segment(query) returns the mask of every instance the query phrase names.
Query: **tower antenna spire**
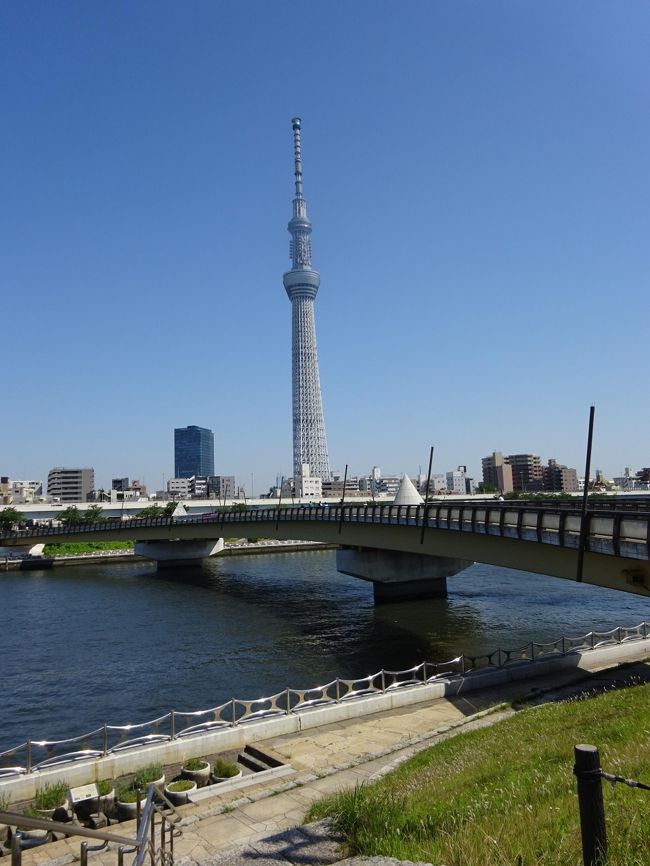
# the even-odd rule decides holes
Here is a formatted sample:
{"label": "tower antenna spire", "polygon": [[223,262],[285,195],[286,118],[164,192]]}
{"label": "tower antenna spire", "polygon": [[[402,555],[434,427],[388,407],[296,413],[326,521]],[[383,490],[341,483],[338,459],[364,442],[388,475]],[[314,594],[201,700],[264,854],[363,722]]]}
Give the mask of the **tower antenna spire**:
{"label": "tower antenna spire", "polygon": [[302,477],[305,465],[309,465],[309,473],[324,480],[331,479],[323,413],[315,331],[314,303],[320,284],[320,274],[313,269],[311,259],[311,224],[307,215],[307,203],[302,193],[301,118],[295,116],[292,120],[295,168],[295,197],[292,204],[293,215],[289,222],[291,269],[283,275],[283,283],[292,306],[292,381],[294,478]]}
{"label": "tower antenna spire", "polygon": [[295,172],[295,177],[296,199],[302,199],[302,170],[301,147],[301,118],[295,116],[292,120],[292,125],[294,137],[294,150]]}

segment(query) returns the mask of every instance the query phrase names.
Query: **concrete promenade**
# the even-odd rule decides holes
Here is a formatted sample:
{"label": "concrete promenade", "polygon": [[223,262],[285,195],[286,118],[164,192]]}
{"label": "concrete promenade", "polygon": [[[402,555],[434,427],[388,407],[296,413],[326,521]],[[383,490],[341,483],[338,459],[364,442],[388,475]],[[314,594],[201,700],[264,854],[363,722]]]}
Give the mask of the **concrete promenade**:
{"label": "concrete promenade", "polygon": [[[331,863],[343,858],[340,843],[325,824],[302,826],[310,804],[325,795],[376,779],[422,749],[458,733],[501,721],[514,713],[509,702],[524,697],[534,703],[563,699],[579,692],[611,687],[631,681],[650,681],[650,667],[642,661],[649,655],[648,640],[627,644],[625,657],[604,650],[582,654],[579,665],[542,676],[497,684],[464,695],[450,696],[299,732],[279,736],[255,743],[259,749],[291,766],[281,776],[241,789],[234,789],[180,808],[183,835],[175,841],[175,858],[183,866],[255,863],[259,866]],[[23,852],[24,866],[58,866],[79,858],[79,839],[71,839]],[[92,855],[93,863],[116,866],[116,850]],[[135,823],[118,825],[120,834],[135,835]]]}

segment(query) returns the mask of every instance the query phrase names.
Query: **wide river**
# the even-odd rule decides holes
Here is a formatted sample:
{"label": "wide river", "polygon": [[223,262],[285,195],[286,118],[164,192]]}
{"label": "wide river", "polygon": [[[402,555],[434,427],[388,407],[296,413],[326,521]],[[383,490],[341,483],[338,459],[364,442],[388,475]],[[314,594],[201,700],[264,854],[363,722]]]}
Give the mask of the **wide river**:
{"label": "wide river", "polygon": [[149,564],[116,564],[64,567],[46,571],[0,573],[0,752],[30,739],[54,739],[78,735],[104,724],[140,723],[174,709],[184,711],[210,708],[232,697],[251,699],[275,693],[285,687],[306,688],[340,677],[359,677],[382,669],[405,669],[425,659],[436,663],[462,653],[473,654],[623,625],[631,626],[650,619],[650,604],[641,597],[527,573],[476,564],[448,581],[448,598],[373,606],[372,584],[336,573],[333,550],[221,558],[206,561],[204,567],[158,572]]}

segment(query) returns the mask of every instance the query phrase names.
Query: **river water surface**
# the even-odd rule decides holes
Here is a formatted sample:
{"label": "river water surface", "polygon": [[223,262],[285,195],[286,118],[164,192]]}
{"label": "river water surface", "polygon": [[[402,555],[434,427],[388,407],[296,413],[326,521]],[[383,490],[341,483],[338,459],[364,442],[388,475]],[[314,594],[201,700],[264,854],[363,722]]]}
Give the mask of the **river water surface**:
{"label": "river water surface", "polygon": [[520,645],[650,620],[650,603],[641,597],[543,576],[477,564],[448,580],[448,598],[373,606],[372,584],[337,573],[333,550],[211,559],[199,568],[158,571],[143,563],[61,567],[48,571],[0,573],[0,752],[29,739],[56,739],[77,735],[105,724],[138,723],[173,710],[186,711],[210,708],[231,698],[254,699],[288,687],[307,688],[340,677],[360,677],[382,668],[405,669],[423,660],[436,661]]}

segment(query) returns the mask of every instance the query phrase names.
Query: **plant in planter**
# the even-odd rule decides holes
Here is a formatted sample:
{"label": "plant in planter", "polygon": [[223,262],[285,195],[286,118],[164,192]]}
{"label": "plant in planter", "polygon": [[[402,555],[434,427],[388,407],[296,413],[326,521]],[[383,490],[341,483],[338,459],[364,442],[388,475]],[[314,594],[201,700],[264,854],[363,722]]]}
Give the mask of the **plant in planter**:
{"label": "plant in planter", "polygon": [[142,788],[146,791],[150,784],[154,784],[159,790],[163,788],[165,780],[165,775],[161,764],[150,764],[138,770],[135,774],[132,786]]}
{"label": "plant in planter", "polygon": [[182,766],[181,776],[185,779],[191,780],[196,783],[199,788],[209,783],[211,768],[208,761],[198,758],[192,758],[185,761]]}
{"label": "plant in planter", "polygon": [[46,817],[51,818],[57,808],[62,807],[68,809],[68,786],[66,782],[47,783],[43,788],[39,788],[36,793],[34,800],[34,807],[41,817]]}
{"label": "plant in planter", "polygon": [[184,804],[188,802],[188,796],[193,792],[197,790],[197,783],[189,779],[182,779],[177,781],[171,782],[164,788],[165,794],[172,804],[176,806]]}
{"label": "plant in planter", "polygon": [[111,809],[115,801],[115,789],[113,780],[107,779],[97,781],[97,788],[99,796],[99,810],[105,813]]}
{"label": "plant in planter", "polygon": [[[7,833],[9,826],[0,822],[0,850],[5,841],[6,841]],[[7,795],[2,793],[0,796],[0,811],[8,811],[10,803]]]}
{"label": "plant in planter", "polygon": [[138,790],[133,783],[129,784],[123,784],[119,785],[116,793],[118,814],[119,820],[128,820],[137,817],[138,799],[139,796],[140,808],[143,809],[146,801],[146,790],[142,789]]}
{"label": "plant in planter", "polygon": [[242,770],[236,763],[225,761],[220,758],[217,758],[214,764],[213,774],[217,782],[238,778],[242,776]]}

